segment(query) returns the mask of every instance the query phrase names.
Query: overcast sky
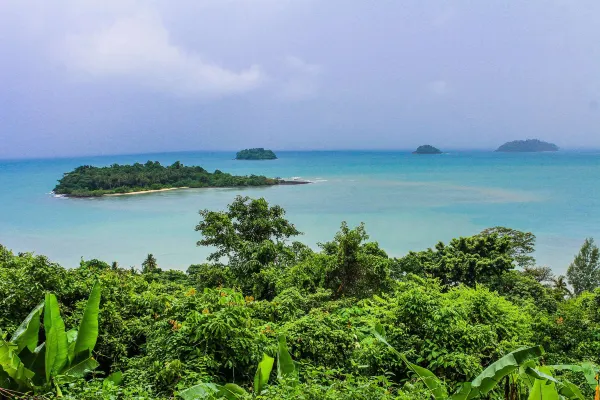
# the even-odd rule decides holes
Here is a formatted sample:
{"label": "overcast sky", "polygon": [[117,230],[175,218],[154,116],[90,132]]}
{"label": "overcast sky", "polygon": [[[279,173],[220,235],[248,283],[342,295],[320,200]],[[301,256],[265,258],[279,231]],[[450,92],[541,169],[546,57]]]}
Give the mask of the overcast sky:
{"label": "overcast sky", "polygon": [[427,142],[442,148],[494,148],[506,140],[537,138],[557,143],[560,147],[600,147],[600,0],[461,1],[421,0],[360,1],[356,0],[162,0],[150,1],[122,0],[0,0],[0,158],[130,153],[179,150],[234,150],[246,147],[267,147],[275,149],[408,149]]}

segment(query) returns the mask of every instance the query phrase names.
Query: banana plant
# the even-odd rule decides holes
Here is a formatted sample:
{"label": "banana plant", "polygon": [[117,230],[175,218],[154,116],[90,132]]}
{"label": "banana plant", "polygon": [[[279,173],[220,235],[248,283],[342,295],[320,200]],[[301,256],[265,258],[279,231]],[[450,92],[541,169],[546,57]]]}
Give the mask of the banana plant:
{"label": "banana plant", "polygon": [[[87,302],[79,328],[66,331],[64,322],[61,317],[57,299],[54,294],[47,293],[43,302],[33,309],[16,330],[10,340],[0,340],[0,388],[9,391],[32,393],[45,393],[54,390],[58,397],[62,396],[60,384],[67,383],[79,378],[98,367],[98,363],[93,359],[92,354],[98,335],[98,320],[101,291],[100,283],[95,283]],[[44,330],[46,341],[38,345],[38,339],[42,314],[43,313]]]}
{"label": "banana plant", "polygon": [[[516,350],[504,356],[490,365],[472,381],[462,383],[454,394],[449,395],[444,384],[434,373],[409,361],[405,355],[399,352],[387,342],[382,325],[378,323],[375,327],[373,333],[376,339],[388,346],[418,378],[426,387],[434,400],[467,400],[483,398],[504,381],[508,383],[511,376],[520,376],[529,388],[529,395],[528,400],[537,400],[568,399],[585,400],[577,386],[566,380],[559,381],[552,376],[552,367],[537,367],[536,362],[544,353],[543,348],[539,346],[527,347]],[[510,400],[520,398],[519,393],[513,390],[510,385],[506,385],[505,399]],[[559,369],[557,365],[553,369]]]}
{"label": "banana plant", "polygon": [[[264,353],[263,357],[257,368],[254,378],[254,386],[253,395],[248,394],[246,390],[239,386],[233,383],[229,383],[222,385],[211,383],[202,383],[181,391],[178,395],[185,400],[224,398],[228,400],[238,400],[247,399],[258,396],[262,393],[268,382],[272,371],[275,359]],[[288,384],[295,385],[298,381],[298,369],[289,352],[286,341],[285,336],[281,335],[278,338],[277,365],[277,376],[279,380],[285,379]]]}

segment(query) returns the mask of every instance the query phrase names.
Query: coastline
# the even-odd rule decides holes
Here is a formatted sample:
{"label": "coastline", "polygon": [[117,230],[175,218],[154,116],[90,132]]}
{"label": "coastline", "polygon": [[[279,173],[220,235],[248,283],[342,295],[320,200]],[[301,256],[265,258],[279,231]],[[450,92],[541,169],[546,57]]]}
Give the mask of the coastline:
{"label": "coastline", "polygon": [[152,193],[168,191],[175,190],[185,189],[189,189],[191,187],[176,187],[172,188],[169,188],[157,189],[138,191],[134,192],[120,193],[104,194],[101,196],[118,196],[131,195],[135,195],[147,193]]}
{"label": "coastline", "polygon": [[[112,193],[104,194],[93,196],[82,196],[62,194],[55,194],[54,192],[50,192],[56,197],[77,198],[89,198],[122,196],[131,195],[136,195],[150,193],[155,193],[176,190],[189,189],[194,187],[174,187],[172,188],[155,189],[138,191],[123,193]],[[296,185],[309,184],[314,182],[307,180],[279,180],[278,183],[265,186],[275,186]],[[226,188],[234,188],[239,187],[243,188],[249,186],[208,186],[204,187],[193,188],[195,189]]]}

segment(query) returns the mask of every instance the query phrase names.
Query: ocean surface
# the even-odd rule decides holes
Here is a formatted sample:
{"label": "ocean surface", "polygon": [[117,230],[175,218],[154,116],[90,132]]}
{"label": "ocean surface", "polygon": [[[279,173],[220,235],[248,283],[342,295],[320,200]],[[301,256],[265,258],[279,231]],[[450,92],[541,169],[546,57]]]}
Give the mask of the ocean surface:
{"label": "ocean surface", "polygon": [[[0,160],[0,243],[18,252],[30,251],[44,255],[66,267],[77,266],[81,258],[96,258],[126,266],[139,266],[148,253],[154,254],[162,268],[186,269],[189,265],[204,261],[211,249],[195,246],[201,235],[194,229],[200,218],[197,212],[202,209],[221,210],[238,195],[266,198],[270,203],[284,206],[289,219],[305,234],[298,239],[312,246],[333,238],[343,220],[354,226],[364,221],[371,240],[377,241],[391,256],[401,256],[410,250],[420,250],[455,237],[475,234],[487,227],[500,225],[533,232],[537,237],[536,257],[540,265],[550,266],[558,273],[564,273],[586,236],[600,238],[600,152],[563,151],[556,153],[506,154],[490,152],[457,151],[437,156],[416,156],[408,152],[358,151],[324,151],[320,152],[278,152],[279,159],[274,161],[235,161],[233,152],[189,152],[32,160]],[[258,174],[274,177],[300,177],[316,182],[308,185],[242,189],[191,189],[139,195],[85,199],[56,198],[50,192],[62,174],[82,164],[101,166],[116,163],[146,162],[153,159],[168,165],[178,160],[187,165],[199,165],[211,171],[217,169],[234,174]]]}

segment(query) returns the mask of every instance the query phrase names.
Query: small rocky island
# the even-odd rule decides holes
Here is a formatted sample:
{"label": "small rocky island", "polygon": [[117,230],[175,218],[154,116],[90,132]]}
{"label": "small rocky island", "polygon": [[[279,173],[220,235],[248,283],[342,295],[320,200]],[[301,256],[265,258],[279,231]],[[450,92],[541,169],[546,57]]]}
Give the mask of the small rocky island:
{"label": "small rocky island", "polygon": [[437,148],[433,146],[429,145],[422,145],[417,148],[412,154],[443,154],[443,152]]}
{"label": "small rocky island", "polygon": [[267,149],[261,148],[254,148],[250,149],[245,149],[237,152],[235,160],[273,160],[278,158],[273,151]]}
{"label": "small rocky island", "polygon": [[222,188],[305,184],[311,182],[297,179],[287,180],[254,175],[244,176],[236,176],[217,170],[211,173],[199,166],[185,166],[178,161],[169,166],[163,166],[157,161],[149,161],[144,164],[123,165],[115,164],[104,167],[98,167],[86,165],[78,167],[72,171],[64,174],[54,189],[54,194],[69,197],[96,197],[108,195],[116,195],[133,194],[192,188]]}
{"label": "small rocky island", "polygon": [[496,152],[554,152],[559,150],[558,146],[554,144],[546,142],[536,139],[529,139],[527,140],[517,140],[505,143],[496,150]]}

